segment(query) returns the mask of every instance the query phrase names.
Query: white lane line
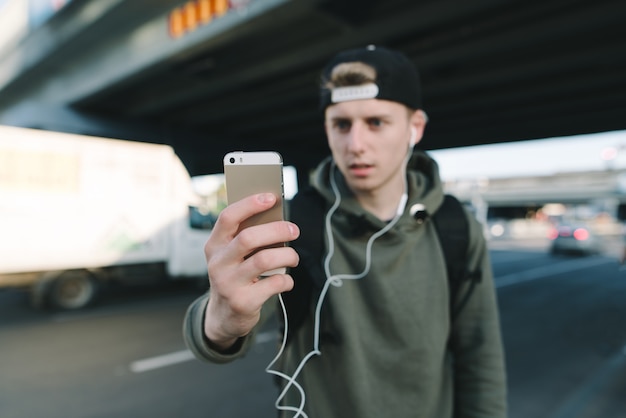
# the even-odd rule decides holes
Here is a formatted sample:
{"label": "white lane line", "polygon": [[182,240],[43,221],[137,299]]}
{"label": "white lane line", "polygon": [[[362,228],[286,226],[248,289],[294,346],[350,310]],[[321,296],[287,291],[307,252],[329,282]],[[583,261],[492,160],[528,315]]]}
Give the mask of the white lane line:
{"label": "white lane line", "polygon": [[136,361],[130,364],[130,370],[135,373],[140,373],[164,367],[191,360],[195,357],[190,350],[182,350],[180,351],[158,356]]}
{"label": "white lane line", "polygon": [[255,338],[255,343],[257,344],[261,344],[272,341],[276,341],[279,337],[279,333],[276,331],[267,331],[269,332],[265,332],[257,334]]}
{"label": "white lane line", "polygon": [[[176,352],[139,360],[132,362],[129,367],[130,371],[136,373],[140,373],[157,369],[173,365],[192,360],[195,358],[193,354],[190,350],[182,350]],[[269,331],[267,332],[259,333],[254,340],[257,345],[276,340],[278,334],[274,331]]]}
{"label": "white lane line", "polygon": [[502,276],[496,277],[495,282],[496,287],[499,288],[526,282],[544,278],[553,275],[565,273],[604,264],[614,263],[614,260],[603,258],[584,258],[586,259],[572,260],[548,265]]}

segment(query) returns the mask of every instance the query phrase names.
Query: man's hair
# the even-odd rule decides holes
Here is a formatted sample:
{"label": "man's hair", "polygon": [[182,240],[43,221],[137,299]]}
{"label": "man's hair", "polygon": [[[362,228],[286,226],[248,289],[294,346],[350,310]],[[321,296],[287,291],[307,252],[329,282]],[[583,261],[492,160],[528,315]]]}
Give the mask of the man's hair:
{"label": "man's hair", "polygon": [[349,62],[339,64],[335,67],[333,69],[330,74],[330,79],[322,79],[322,88],[331,89],[339,87],[356,86],[371,83],[375,83],[377,74],[375,68],[367,64],[360,62]]}

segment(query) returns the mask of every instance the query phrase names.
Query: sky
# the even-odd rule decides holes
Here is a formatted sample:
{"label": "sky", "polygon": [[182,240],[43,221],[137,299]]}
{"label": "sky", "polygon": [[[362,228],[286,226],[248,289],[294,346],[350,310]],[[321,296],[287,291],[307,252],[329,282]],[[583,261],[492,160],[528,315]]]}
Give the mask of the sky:
{"label": "sky", "polygon": [[562,172],[602,170],[610,166],[614,168],[626,168],[626,131],[613,131],[604,133],[525,141],[429,151],[430,155],[438,162],[442,179],[446,181],[464,179],[513,177],[522,176],[546,175]]}

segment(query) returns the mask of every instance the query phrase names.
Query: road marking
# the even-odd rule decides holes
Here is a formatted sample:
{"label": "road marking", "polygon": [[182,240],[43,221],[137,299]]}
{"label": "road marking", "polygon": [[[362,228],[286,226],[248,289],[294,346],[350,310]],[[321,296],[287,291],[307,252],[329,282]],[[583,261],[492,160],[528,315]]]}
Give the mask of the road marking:
{"label": "road marking", "polygon": [[497,277],[495,279],[495,286],[499,288],[539,279],[558,274],[566,273],[571,271],[575,271],[604,264],[614,263],[615,260],[603,258],[586,258],[584,259],[572,260],[559,263],[556,263],[545,266]]}
{"label": "road marking", "polygon": [[[130,371],[137,373],[141,373],[181,363],[192,360],[195,358],[193,354],[190,350],[183,350],[132,362],[129,367]],[[260,333],[255,337],[255,344],[261,344],[276,340],[278,334],[274,331],[270,331],[266,332]]]}
{"label": "road marking", "polygon": [[276,341],[279,336],[279,333],[275,331],[267,331],[269,332],[265,332],[257,334],[255,338],[255,343],[257,344],[261,344],[272,341]]}
{"label": "road marking", "polygon": [[188,350],[182,350],[180,351],[158,356],[136,361],[130,364],[130,370],[135,373],[140,373],[164,367],[191,360],[195,357],[192,352]]}

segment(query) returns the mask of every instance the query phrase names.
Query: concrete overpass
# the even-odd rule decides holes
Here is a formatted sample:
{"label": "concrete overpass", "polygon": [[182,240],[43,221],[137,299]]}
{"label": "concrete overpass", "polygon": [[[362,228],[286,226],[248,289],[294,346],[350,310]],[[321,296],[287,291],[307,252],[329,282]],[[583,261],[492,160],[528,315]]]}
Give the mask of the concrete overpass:
{"label": "concrete overpass", "polygon": [[578,218],[585,219],[594,232],[603,235],[621,237],[624,231],[623,223],[626,219],[626,169],[609,169],[605,170],[572,172],[556,172],[550,175],[524,177],[458,180],[444,182],[444,188],[472,207],[477,217],[483,222],[488,236],[493,238],[490,228],[494,223],[503,227],[508,231],[505,237],[512,238],[545,237],[552,224],[546,219],[531,216],[540,209],[545,210],[544,214],[549,215],[548,204],[554,207],[562,207],[566,212],[562,214],[564,219]]}
{"label": "concrete overpass", "polygon": [[552,175],[505,178],[477,179],[468,179],[446,182],[444,185],[447,191],[465,201],[469,202],[479,197],[492,207],[527,205],[533,205],[540,206],[551,203],[559,203],[575,205],[604,201],[611,201],[617,204],[626,202],[626,170],[606,170],[556,173]]}
{"label": "concrete overpass", "polygon": [[425,1],[405,0],[193,0],[75,0],[8,49],[0,50],[0,123],[169,144],[173,145],[194,175],[221,171],[221,154],[232,149],[279,149],[286,162],[306,169],[327,153],[317,102],[318,71],[337,49],[374,43],[404,50],[420,67],[424,86],[425,108],[432,119],[421,147],[430,149],[626,129],[626,2],[615,0],[436,0]]}

